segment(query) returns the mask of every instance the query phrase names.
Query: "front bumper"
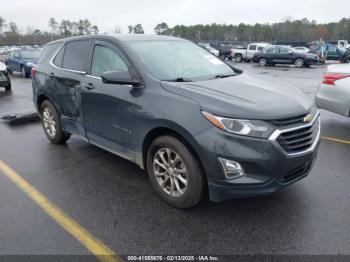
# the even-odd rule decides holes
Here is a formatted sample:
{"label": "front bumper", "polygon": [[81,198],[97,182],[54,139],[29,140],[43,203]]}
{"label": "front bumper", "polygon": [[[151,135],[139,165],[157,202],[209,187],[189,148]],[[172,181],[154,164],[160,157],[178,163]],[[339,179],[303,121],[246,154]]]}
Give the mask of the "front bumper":
{"label": "front bumper", "polygon": [[308,65],[314,65],[322,63],[317,59],[312,58],[308,58],[305,60],[305,64]]}
{"label": "front bumper", "polygon": [[[317,136],[310,148],[297,154],[287,154],[274,140],[254,138],[230,134],[213,127],[205,132],[198,135],[196,138],[198,142],[202,147],[200,155],[207,176],[208,182],[210,199],[216,202],[231,198],[255,196],[267,194],[274,192],[280,188],[291,184],[299,180],[308,175],[314,163],[316,157],[320,139],[320,131],[318,126]],[[234,179],[227,179],[219,162],[218,157],[236,161],[244,168],[245,172],[244,176]],[[319,115],[316,120],[319,121]]]}

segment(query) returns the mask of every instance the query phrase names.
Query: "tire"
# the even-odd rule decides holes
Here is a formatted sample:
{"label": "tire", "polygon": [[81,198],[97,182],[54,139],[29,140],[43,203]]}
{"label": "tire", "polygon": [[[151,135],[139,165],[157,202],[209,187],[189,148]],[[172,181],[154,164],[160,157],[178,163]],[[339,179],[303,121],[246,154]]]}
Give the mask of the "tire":
{"label": "tire", "polygon": [[241,63],[243,59],[242,55],[241,54],[237,54],[236,56],[235,54],[235,62]]}
{"label": "tire", "polygon": [[23,77],[25,78],[29,78],[30,75],[27,73],[26,72],[24,67],[22,64],[21,68],[21,72]]}
{"label": "tire", "polygon": [[56,144],[62,144],[66,142],[70,137],[70,134],[69,134],[62,129],[58,112],[54,106],[50,101],[46,100],[41,104],[40,109],[41,121],[45,134],[51,143]]}
{"label": "tire", "polygon": [[[161,136],[153,141],[148,149],[147,158],[147,172],[151,183],[158,196],[170,205],[177,208],[188,208],[192,207],[200,202],[204,194],[204,177],[199,162],[186,146],[176,138],[171,136]],[[175,164],[168,160],[170,154],[170,160],[178,159]],[[183,170],[180,172],[176,172],[176,170]],[[163,182],[164,186],[161,185]]]}
{"label": "tire", "polygon": [[9,76],[7,74],[7,86],[5,86],[5,90],[8,91],[12,90],[11,89],[11,81]]}
{"label": "tire", "polygon": [[300,68],[304,66],[304,60],[301,58],[297,58],[294,63],[295,67]]}
{"label": "tire", "polygon": [[259,65],[262,66],[267,66],[267,59],[265,58],[260,58],[259,61]]}

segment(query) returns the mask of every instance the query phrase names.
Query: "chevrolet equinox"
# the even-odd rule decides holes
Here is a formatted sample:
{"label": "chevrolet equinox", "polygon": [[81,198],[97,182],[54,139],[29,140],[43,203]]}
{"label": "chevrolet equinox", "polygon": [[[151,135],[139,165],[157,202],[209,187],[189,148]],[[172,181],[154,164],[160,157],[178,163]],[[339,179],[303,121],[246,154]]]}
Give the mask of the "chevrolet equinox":
{"label": "chevrolet equinox", "polygon": [[44,131],[48,139],[55,144],[65,143],[72,134],[79,135],[91,143],[135,163],[147,171],[151,184],[158,195],[169,204],[179,208],[189,208],[198,203],[208,191],[211,201],[220,201],[228,198],[254,196],[272,193],[280,188],[291,184],[306,176],[310,172],[316,156],[320,138],[320,119],[318,111],[311,100],[298,89],[266,76],[256,76],[243,72],[220,60],[205,50],[186,40],[164,36],[126,35],[116,36],[93,36],[72,37],[48,43],[42,53],[37,65],[33,70],[33,90],[35,107],[40,114]]}

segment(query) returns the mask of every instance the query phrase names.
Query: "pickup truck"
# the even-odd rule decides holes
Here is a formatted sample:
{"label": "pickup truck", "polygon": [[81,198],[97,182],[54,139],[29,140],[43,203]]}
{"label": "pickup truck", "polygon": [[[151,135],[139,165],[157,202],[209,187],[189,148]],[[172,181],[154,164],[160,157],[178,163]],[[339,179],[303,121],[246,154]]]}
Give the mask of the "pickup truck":
{"label": "pickup truck", "polygon": [[231,57],[237,62],[248,61],[246,62],[251,61],[255,53],[261,52],[270,47],[272,47],[272,45],[267,43],[252,43],[247,46],[247,49],[231,49]]}
{"label": "pickup truck", "polygon": [[331,44],[327,43],[329,44],[324,44],[320,46],[315,46],[310,49],[309,53],[318,54],[319,56],[325,60],[335,60],[343,62],[344,57],[347,53],[347,51],[345,48],[339,47],[335,45]]}

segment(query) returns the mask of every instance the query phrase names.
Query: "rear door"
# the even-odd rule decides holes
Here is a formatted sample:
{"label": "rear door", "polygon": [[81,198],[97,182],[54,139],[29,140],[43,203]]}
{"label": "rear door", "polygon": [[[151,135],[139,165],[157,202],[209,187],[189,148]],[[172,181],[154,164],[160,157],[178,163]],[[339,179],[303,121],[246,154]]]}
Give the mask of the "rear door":
{"label": "rear door", "polygon": [[257,48],[257,45],[256,44],[252,44],[248,46],[247,51],[247,59],[251,59],[256,52]]}
{"label": "rear door", "polygon": [[133,87],[119,84],[104,83],[101,78],[102,73],[109,71],[129,71],[131,65],[118,47],[111,43],[99,40],[94,42],[91,57],[91,68],[89,73],[85,78],[82,96],[84,111],[86,133],[89,141],[128,159],[134,159],[134,141],[132,138],[132,131],[129,123],[132,122],[133,116],[135,109],[136,98],[134,95]]}
{"label": "rear door", "polygon": [[82,81],[83,81],[88,68],[88,61],[91,45],[91,40],[77,40],[66,43],[58,52],[53,61],[53,69],[50,75],[54,89],[56,103],[60,108],[61,116],[61,120],[65,130],[77,134],[85,135],[83,113],[81,99]]}

